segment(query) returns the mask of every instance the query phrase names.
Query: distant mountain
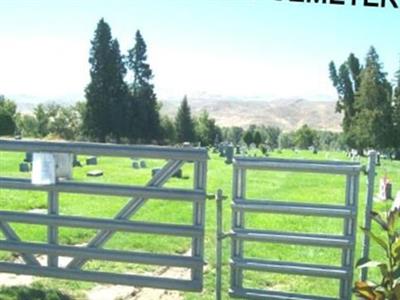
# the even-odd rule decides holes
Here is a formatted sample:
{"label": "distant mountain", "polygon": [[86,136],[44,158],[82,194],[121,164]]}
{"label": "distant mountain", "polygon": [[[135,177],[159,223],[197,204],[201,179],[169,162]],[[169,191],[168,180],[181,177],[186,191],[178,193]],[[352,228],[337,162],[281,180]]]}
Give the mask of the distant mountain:
{"label": "distant mountain", "polygon": [[[252,100],[229,100],[201,98],[196,99],[189,99],[189,103],[194,115],[199,114],[203,109],[207,110],[211,117],[216,119],[217,124],[221,126],[237,126],[246,127],[252,124],[270,126],[277,126],[286,131],[294,130],[300,127],[304,124],[307,124],[313,128],[323,130],[340,131],[341,115],[335,112],[335,101],[310,101],[303,99],[278,99],[270,101]],[[174,117],[180,104],[178,101],[164,101],[162,104],[161,114],[165,114]]]}
{"label": "distant mountain", "polygon": [[[267,100],[261,97],[242,98],[230,96],[204,94],[204,95],[193,96],[189,97],[189,102],[193,115],[198,115],[202,110],[206,109],[209,113],[211,117],[216,119],[218,125],[223,126],[237,126],[246,127],[252,124],[270,126],[268,125],[277,126],[286,131],[294,130],[306,124],[316,129],[335,131],[340,131],[341,115],[335,112],[335,102],[327,100],[321,101],[312,101],[299,98]],[[19,111],[23,113],[31,113],[34,107],[39,103],[44,103],[55,102],[62,105],[69,105],[75,103],[67,99],[80,99],[78,98],[68,98],[47,100],[39,99],[25,95],[18,95],[18,97],[9,97],[17,103]],[[181,101],[173,98],[160,102],[162,103],[161,114],[165,114],[174,118]]]}

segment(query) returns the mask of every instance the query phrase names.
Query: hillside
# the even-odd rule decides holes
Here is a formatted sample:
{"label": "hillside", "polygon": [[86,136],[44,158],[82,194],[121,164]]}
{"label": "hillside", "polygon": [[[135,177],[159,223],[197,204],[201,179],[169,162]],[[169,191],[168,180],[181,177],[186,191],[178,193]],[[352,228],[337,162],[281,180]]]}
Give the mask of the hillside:
{"label": "hillside", "polygon": [[[302,99],[282,99],[270,101],[259,101],[254,100],[250,101],[228,100],[196,99],[189,99],[189,103],[193,114],[197,116],[204,108],[208,111],[211,117],[216,119],[218,125],[223,126],[237,126],[246,127],[252,124],[269,125],[281,127],[285,131],[294,130],[305,124],[307,124],[316,129],[336,131],[340,131],[341,115],[335,112],[335,102],[331,101],[309,101]],[[166,114],[172,117],[175,115],[180,103],[177,101],[164,101],[162,104],[161,114]]]}

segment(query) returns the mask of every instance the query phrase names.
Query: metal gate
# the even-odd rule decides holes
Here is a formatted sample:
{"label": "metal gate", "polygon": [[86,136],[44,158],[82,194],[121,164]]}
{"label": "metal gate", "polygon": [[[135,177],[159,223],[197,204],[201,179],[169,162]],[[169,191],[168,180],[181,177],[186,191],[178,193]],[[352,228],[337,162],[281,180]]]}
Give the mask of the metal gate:
{"label": "metal gate", "polygon": [[[231,297],[240,297],[248,299],[331,299],[351,299],[351,291],[353,272],[356,226],[357,218],[357,206],[359,183],[360,165],[356,163],[325,161],[291,160],[281,159],[264,159],[237,157],[234,163],[233,175],[232,216],[231,249],[231,272],[230,293]],[[315,173],[338,174],[346,176],[346,191],[344,205],[308,204],[304,203],[261,200],[251,201],[246,196],[246,170],[265,170]],[[257,271],[330,278],[340,280],[340,295],[336,298],[320,296],[302,295],[294,293],[271,291],[244,287],[243,280],[243,270]],[[253,241],[286,244],[337,248],[341,250],[341,267],[333,266],[253,259],[246,258],[243,246],[245,241]],[[245,225],[246,212],[269,213],[274,213],[305,216],[317,216],[343,219],[343,235],[312,234],[298,233],[290,233],[279,231],[257,230],[247,229]]]}
{"label": "metal gate", "polygon": [[[41,214],[0,210],[0,229],[6,238],[0,241],[0,250],[19,252],[25,263],[0,262],[0,272],[5,272],[68,279],[127,285],[191,291],[201,291],[203,283],[205,205],[206,193],[207,155],[206,149],[161,147],[155,146],[130,146],[101,144],[0,140],[0,151],[48,152],[121,157],[134,157],[169,160],[164,167],[152,177],[146,186],[86,183],[80,183],[72,181],[60,181],[55,184],[42,186],[33,185],[29,179],[23,179],[0,177],[0,188],[48,192],[48,214]],[[190,256],[101,249],[102,247],[116,232],[129,232],[187,237],[192,239],[192,247]],[[59,215],[59,193],[70,193],[132,197],[113,219],[95,218]],[[193,203],[192,225],[169,224],[134,221],[129,220],[150,198],[155,199],[189,201]],[[151,276],[123,274],[82,270],[82,266],[90,259],[188,268],[192,271],[190,280]],[[59,227],[87,228],[99,230],[85,247],[59,245]],[[16,223],[47,225],[47,243],[23,242],[10,225],[9,222]],[[187,162],[194,163],[193,189],[163,188],[164,183],[179,170]],[[64,268],[60,267],[58,260],[59,256],[73,257],[72,261]],[[41,265],[34,254],[44,254],[48,256],[48,265]]]}

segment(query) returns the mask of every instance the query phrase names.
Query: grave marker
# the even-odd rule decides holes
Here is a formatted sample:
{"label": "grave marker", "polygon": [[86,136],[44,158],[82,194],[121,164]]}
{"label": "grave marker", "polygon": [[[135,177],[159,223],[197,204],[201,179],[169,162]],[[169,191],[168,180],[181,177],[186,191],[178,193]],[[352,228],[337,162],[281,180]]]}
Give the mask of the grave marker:
{"label": "grave marker", "polygon": [[103,171],[101,170],[92,170],[87,172],[87,176],[92,177],[96,177],[103,176]]}
{"label": "grave marker", "polygon": [[30,165],[28,163],[24,162],[23,162],[19,164],[19,171],[22,172],[29,172],[30,170]]}
{"label": "grave marker", "polygon": [[55,160],[56,166],[56,178],[72,179],[72,174],[73,158],[73,154],[69,153],[54,153],[53,155]]}
{"label": "grave marker", "polygon": [[25,156],[24,162],[31,163],[32,163],[33,155],[34,154],[30,152],[27,152],[26,151]]}
{"label": "grave marker", "polygon": [[97,165],[97,157],[95,156],[91,156],[87,158],[86,161],[86,165]]}
{"label": "grave marker", "polygon": [[233,154],[234,150],[232,145],[228,145],[227,147],[226,145],[225,152],[226,158],[225,163],[228,164],[232,164],[233,160]]}
{"label": "grave marker", "polygon": [[140,162],[140,168],[146,168],[147,166],[146,161],[142,160]]}
{"label": "grave marker", "polygon": [[152,177],[154,177],[160,170],[161,172],[161,168],[153,168],[152,171]]}
{"label": "grave marker", "polygon": [[384,201],[390,199],[392,199],[392,185],[388,178],[386,176],[380,180],[380,185],[378,199],[380,201]]}

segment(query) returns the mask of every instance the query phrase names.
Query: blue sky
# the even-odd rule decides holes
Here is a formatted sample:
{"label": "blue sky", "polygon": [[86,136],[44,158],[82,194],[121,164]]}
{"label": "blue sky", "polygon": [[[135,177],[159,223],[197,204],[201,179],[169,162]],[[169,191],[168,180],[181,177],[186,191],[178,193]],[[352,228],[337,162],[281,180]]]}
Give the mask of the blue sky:
{"label": "blue sky", "polygon": [[159,99],[180,98],[185,94],[195,97],[201,94],[216,95],[227,97],[271,99],[275,98],[302,97],[312,100],[334,99],[336,94],[328,78],[328,64],[331,59],[340,64],[352,51],[363,60],[370,45],[375,45],[390,79],[400,64],[400,9],[388,8],[367,8],[360,5],[353,7],[349,5],[339,6],[269,0],[233,0],[229,1],[185,0],[119,0],[107,1],[95,0],[43,1],[0,0],[0,94],[11,95],[27,95],[40,99],[55,99],[78,100],[83,98],[83,91],[89,80],[89,70],[88,59],[90,44],[98,20],[102,17],[110,24],[113,36],[118,38],[123,52],[132,47],[135,30],[140,29],[148,46],[148,57],[155,76],[154,81]]}

